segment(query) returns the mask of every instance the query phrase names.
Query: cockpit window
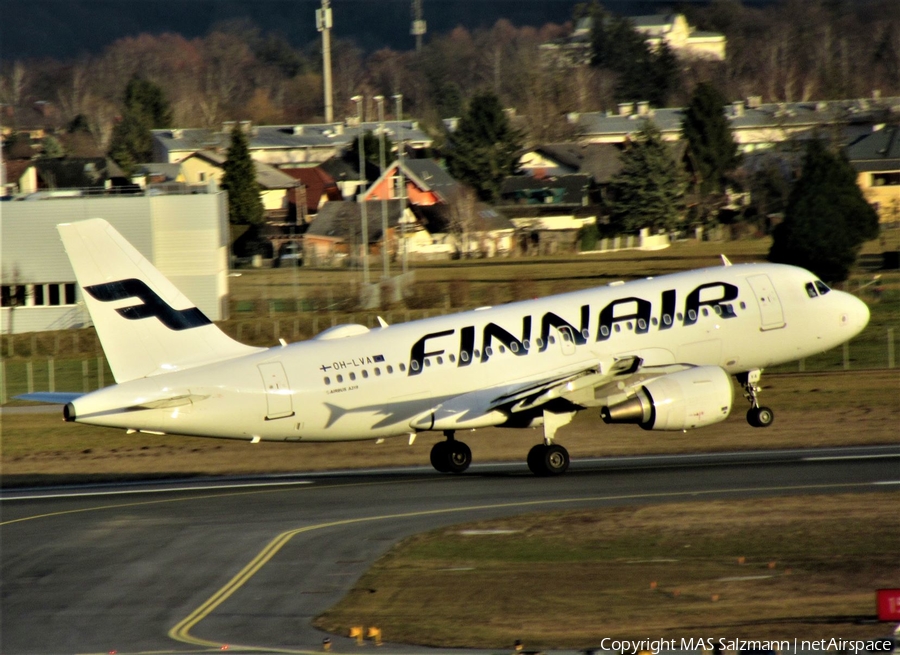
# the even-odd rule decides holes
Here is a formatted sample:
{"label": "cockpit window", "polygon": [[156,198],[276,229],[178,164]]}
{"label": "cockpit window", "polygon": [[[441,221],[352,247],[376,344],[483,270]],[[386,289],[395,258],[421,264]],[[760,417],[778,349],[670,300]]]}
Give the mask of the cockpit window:
{"label": "cockpit window", "polygon": [[818,279],[815,283],[816,288],[820,295],[824,295],[828,293],[831,289],[823,282]]}
{"label": "cockpit window", "polygon": [[818,296],[818,293],[815,286],[814,282],[807,282],[805,288],[807,293],[810,298],[814,298]]}

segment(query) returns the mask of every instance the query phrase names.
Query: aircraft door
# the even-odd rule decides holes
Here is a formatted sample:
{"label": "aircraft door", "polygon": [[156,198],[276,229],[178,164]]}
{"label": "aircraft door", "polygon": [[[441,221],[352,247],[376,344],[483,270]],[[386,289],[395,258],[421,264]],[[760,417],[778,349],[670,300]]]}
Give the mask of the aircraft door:
{"label": "aircraft door", "polygon": [[782,306],[770,278],[765,274],[758,274],[747,278],[755,297],[760,310],[761,324],[761,330],[767,330],[783,328],[785,323]]}
{"label": "aircraft door", "polygon": [[288,417],[293,415],[291,391],[283,365],[279,362],[269,362],[258,365],[266,392],[267,406],[266,420]]}

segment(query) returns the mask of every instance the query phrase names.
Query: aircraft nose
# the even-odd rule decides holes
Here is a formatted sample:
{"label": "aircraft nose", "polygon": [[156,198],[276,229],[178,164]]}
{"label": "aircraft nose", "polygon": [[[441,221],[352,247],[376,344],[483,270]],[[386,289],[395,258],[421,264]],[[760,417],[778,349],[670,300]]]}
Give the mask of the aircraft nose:
{"label": "aircraft nose", "polygon": [[850,294],[845,294],[845,300],[842,307],[840,318],[841,324],[852,330],[854,335],[859,334],[867,325],[870,319],[870,311],[867,305],[860,299]]}

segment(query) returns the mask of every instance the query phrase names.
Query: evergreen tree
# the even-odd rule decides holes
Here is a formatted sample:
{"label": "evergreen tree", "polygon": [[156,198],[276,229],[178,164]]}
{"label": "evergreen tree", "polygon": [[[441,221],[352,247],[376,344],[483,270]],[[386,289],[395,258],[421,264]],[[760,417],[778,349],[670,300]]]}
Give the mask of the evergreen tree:
{"label": "evergreen tree", "polygon": [[678,83],[679,67],[676,57],[664,41],[654,53],[647,44],[644,36],[636,30],[628,17],[610,17],[599,6],[592,8],[591,66],[610,70],[618,75],[614,96],[618,102],[625,102],[645,100],[658,107],[665,106],[670,95]]}
{"label": "evergreen tree", "polygon": [[517,152],[522,148],[522,134],[512,127],[496,95],[486,92],[477,95],[471,100],[468,110],[461,118],[456,130],[448,136],[447,162],[449,171],[452,176],[475,189],[482,200],[490,201],[498,198],[501,183],[504,178],[515,173],[518,167]]}
{"label": "evergreen tree", "polygon": [[792,264],[808,269],[826,281],[833,282],[846,280],[864,241],[877,237],[879,228],[877,213],[866,201],[856,183],[856,173],[843,154],[832,154],[820,140],[813,139],[808,144],[801,175],[789,196],[784,221],[775,228],[768,258],[772,262]]}
{"label": "evergreen tree", "polygon": [[621,232],[634,233],[645,227],[655,230],[673,230],[680,224],[684,215],[684,195],[687,187],[685,174],[674,158],[670,148],[663,140],[660,130],[650,121],[646,121],[622,156],[622,169],[610,183],[608,209],[611,224]]}
{"label": "evergreen tree", "polygon": [[231,144],[228,150],[220,187],[228,192],[229,220],[233,224],[261,225],[264,221],[264,210],[260,196],[260,188],[257,182],[255,165],[250,155],[247,137],[238,123],[231,132]]}
{"label": "evergreen tree", "polygon": [[40,158],[43,159],[57,159],[65,156],[65,150],[59,140],[52,135],[49,135],[44,138],[42,143],[43,149]]}
{"label": "evergreen tree", "polygon": [[163,129],[171,126],[172,116],[171,109],[160,87],[151,82],[135,76],[127,84],[124,97],[122,118],[115,127],[111,138],[109,156],[127,173],[132,173],[138,164],[153,161],[153,148],[152,129]]}
{"label": "evergreen tree", "polygon": [[698,85],[693,94],[682,121],[682,133],[688,144],[689,157],[700,177],[700,190],[704,193],[719,193],[724,192],[728,176],[739,164],[740,158],[730,125],[724,111],[726,100],[712,84],[704,82]]}

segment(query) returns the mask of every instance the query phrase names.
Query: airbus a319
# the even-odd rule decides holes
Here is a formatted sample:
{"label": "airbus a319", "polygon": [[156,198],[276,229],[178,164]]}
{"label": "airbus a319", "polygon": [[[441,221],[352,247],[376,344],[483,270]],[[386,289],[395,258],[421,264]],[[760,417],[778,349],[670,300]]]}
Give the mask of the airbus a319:
{"label": "airbus a319", "polygon": [[571,460],[555,434],[581,410],[595,407],[605,423],[630,423],[647,430],[687,430],[725,421],[734,406],[734,377],[749,403],[746,419],[756,428],[771,425],[775,413],[758,401],[761,370],[831,349],[861,333],[870,318],[867,306],[853,295],[831,289],[805,269],[772,264],[723,265],[399,324],[371,328],[355,324],[334,326],[306,341],[266,348],[245,346],[224,334],[106,221],[93,219],[57,227],[117,384],[88,394],[29,394],[30,399],[65,402],[65,420],[142,432],[266,441],[314,442],[382,439],[436,430],[446,437],[431,450],[431,463],[440,472],[462,473],[471,465],[472,454],[455,432],[492,426],[514,428],[543,427],[541,441],[527,453],[528,467],[539,476],[564,474]]}

